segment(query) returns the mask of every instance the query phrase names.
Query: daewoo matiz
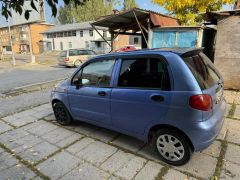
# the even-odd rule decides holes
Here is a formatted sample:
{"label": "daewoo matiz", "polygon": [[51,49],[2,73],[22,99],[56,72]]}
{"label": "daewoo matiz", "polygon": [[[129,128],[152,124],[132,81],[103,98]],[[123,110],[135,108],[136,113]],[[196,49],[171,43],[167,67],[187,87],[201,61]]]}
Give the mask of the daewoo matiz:
{"label": "daewoo matiz", "polygon": [[151,143],[163,161],[173,165],[181,165],[186,163],[190,158],[193,151],[200,151],[209,146],[219,133],[223,123],[226,106],[226,102],[223,95],[223,79],[210,60],[203,54],[201,49],[160,49],[156,50],[145,50],[117,53],[113,53],[95,57],[85,63],[69,78],[55,86],[51,96],[52,105],[57,121],[64,126],[70,124],[73,119],[87,122],[129,135]]}

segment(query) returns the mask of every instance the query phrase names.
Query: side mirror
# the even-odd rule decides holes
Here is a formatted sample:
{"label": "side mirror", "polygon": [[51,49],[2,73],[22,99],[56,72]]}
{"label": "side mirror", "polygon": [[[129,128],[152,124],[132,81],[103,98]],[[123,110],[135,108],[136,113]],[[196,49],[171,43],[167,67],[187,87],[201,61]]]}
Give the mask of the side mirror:
{"label": "side mirror", "polygon": [[76,89],[80,89],[80,88],[82,85],[82,80],[81,79],[77,79],[73,81],[73,85],[77,86],[76,87]]}

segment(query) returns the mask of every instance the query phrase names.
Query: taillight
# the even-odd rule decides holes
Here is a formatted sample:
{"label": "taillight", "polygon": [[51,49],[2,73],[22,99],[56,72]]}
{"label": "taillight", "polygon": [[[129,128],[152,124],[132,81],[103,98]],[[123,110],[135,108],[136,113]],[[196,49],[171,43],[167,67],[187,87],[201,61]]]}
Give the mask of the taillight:
{"label": "taillight", "polygon": [[67,56],[65,59],[64,57],[64,60],[65,62],[70,60],[69,59]]}
{"label": "taillight", "polygon": [[189,103],[192,108],[204,111],[209,111],[212,107],[212,99],[210,95],[206,94],[200,94],[198,95],[194,95],[190,97]]}

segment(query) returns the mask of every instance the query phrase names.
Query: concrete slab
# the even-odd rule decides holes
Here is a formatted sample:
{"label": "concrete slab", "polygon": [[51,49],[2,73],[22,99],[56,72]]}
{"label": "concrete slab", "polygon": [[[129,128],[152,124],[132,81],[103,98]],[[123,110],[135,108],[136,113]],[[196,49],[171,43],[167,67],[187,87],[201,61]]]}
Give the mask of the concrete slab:
{"label": "concrete slab", "polygon": [[10,143],[15,141],[19,139],[24,137],[25,136],[29,135],[29,133],[20,129],[17,129],[13,131],[4,132],[6,133],[0,135],[0,142],[6,145],[10,144]]}
{"label": "concrete slab", "polygon": [[224,164],[222,168],[221,174],[219,178],[219,179],[224,180],[239,180],[240,178],[240,170],[239,172],[240,166],[238,165],[227,161],[225,162],[224,163]]}
{"label": "concrete slab", "polygon": [[5,123],[0,120],[0,134],[1,134],[9,130],[13,129],[14,128]]}
{"label": "concrete slab", "polygon": [[107,173],[94,166],[89,163],[83,163],[78,167],[73,170],[69,173],[67,174],[62,178],[60,179],[65,180],[75,179],[92,180],[104,180],[108,179],[109,176],[110,178],[110,174]]}
{"label": "concrete slab", "polygon": [[1,179],[7,180],[12,179],[30,179],[36,176],[36,174],[29,169],[22,165],[20,166],[14,166],[10,168],[4,170],[0,172],[1,176]]}
{"label": "concrete slab", "polygon": [[102,128],[97,129],[96,131],[94,131],[88,135],[99,140],[106,142],[108,142],[118,135],[119,133],[109,130]]}
{"label": "concrete slab", "polygon": [[135,157],[126,164],[122,167],[116,172],[113,174],[124,179],[129,179],[129,180],[134,178],[136,175],[143,167],[147,161],[144,159],[140,157]]}
{"label": "concrete slab", "polygon": [[90,144],[94,142],[95,142],[95,140],[91,138],[87,137],[85,138],[84,138],[72,145],[67,148],[66,150],[72,153],[72,154],[76,154],[77,153],[88,146]]}
{"label": "concrete slab", "polygon": [[231,144],[228,144],[226,152],[225,157],[226,160],[240,165],[240,146],[235,145]]}
{"label": "concrete slab", "polygon": [[182,166],[178,167],[175,168],[183,171],[188,172],[202,178],[207,179],[211,178],[214,173],[217,162],[217,159],[213,157],[206,155],[202,153],[194,153],[191,160],[186,164]]}
{"label": "concrete slab", "polygon": [[147,144],[138,152],[136,153],[139,154],[147,158],[155,161],[160,162],[159,156],[157,151],[156,151],[154,147],[149,144]]}
{"label": "concrete slab", "polygon": [[60,147],[64,147],[72,143],[77,140],[78,140],[83,137],[83,135],[76,133],[73,134],[63,139],[56,143],[56,145]]}
{"label": "concrete slab", "polygon": [[54,125],[50,123],[44,121],[40,121],[36,123],[35,123],[32,125],[30,126],[33,127],[28,129],[29,132],[38,136],[41,136],[47,134],[49,132],[53,131],[58,128],[60,127],[55,125]]}
{"label": "concrete slab", "polygon": [[214,141],[208,148],[202,151],[202,153],[213,156],[214,157],[219,157],[219,156],[221,149],[221,142],[217,141]]}
{"label": "concrete slab", "polygon": [[129,161],[135,157],[136,157],[136,156],[130,153],[126,153],[126,152],[120,150],[117,152],[104,162],[101,166],[102,169],[111,173],[111,174],[119,170],[120,168],[129,163]]}
{"label": "concrete slab", "polygon": [[72,170],[79,165],[80,161],[76,156],[74,156],[67,152],[61,152],[57,154],[43,162],[36,167],[39,168],[41,172],[48,176],[52,179],[58,179]]}
{"label": "concrete slab", "polygon": [[78,153],[77,154],[78,157],[94,164],[97,166],[98,166],[106,160],[113,154],[117,151],[117,148],[114,147],[103,143],[98,141],[96,141],[94,142],[86,147],[86,148],[82,150]]}
{"label": "concrete slab", "polygon": [[1,175],[1,171],[5,169],[9,168],[17,164],[18,163],[17,159],[10,154],[6,152],[1,152],[0,155],[0,177]]}
{"label": "concrete slab", "polygon": [[137,180],[153,180],[157,179],[159,173],[160,173],[163,166],[157,163],[150,161],[148,161],[146,165],[144,167],[137,175],[134,179]]}
{"label": "concrete slab", "polygon": [[235,143],[240,144],[240,130],[239,132],[240,126],[240,121],[236,120],[234,120],[228,119],[227,122],[227,126],[228,132],[227,141],[229,141]]}
{"label": "concrete slab", "polygon": [[132,137],[130,137],[126,135],[123,135],[119,136],[116,140],[115,139],[112,143],[122,148],[126,149],[130,151],[135,152],[139,151],[144,145],[145,144],[144,142]]}
{"label": "concrete slab", "polygon": [[185,180],[196,180],[196,178],[191,177],[187,175],[173,169],[170,169],[167,173],[163,178],[165,180],[180,180],[178,179]]}
{"label": "concrete slab", "polygon": [[237,105],[235,110],[234,117],[235,118],[240,119],[240,105]]}

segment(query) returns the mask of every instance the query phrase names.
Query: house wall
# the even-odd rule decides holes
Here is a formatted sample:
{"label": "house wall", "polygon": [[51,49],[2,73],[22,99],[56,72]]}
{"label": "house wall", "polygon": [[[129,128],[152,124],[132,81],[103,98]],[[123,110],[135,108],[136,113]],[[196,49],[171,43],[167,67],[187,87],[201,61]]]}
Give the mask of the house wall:
{"label": "house wall", "polygon": [[[103,47],[98,48],[96,47],[95,42],[94,40],[101,39],[102,39],[100,35],[96,31],[92,29],[90,30],[93,30],[93,36],[90,36],[89,31],[89,29],[85,29],[87,30],[76,30],[76,36],[68,37],[64,37],[48,38],[46,33],[45,35],[44,33],[44,39],[43,37],[44,42],[49,42],[51,43],[52,49],[52,50],[56,50],[58,51],[70,49],[75,48],[85,48],[92,49],[96,51],[97,51],[102,48],[106,48],[105,52],[106,51],[108,51],[109,47],[105,44],[104,46],[102,42],[101,45]],[[83,37],[80,36],[80,31],[83,31]],[[102,35],[103,35],[103,30],[98,30]],[[107,37],[111,36],[110,35],[108,31],[107,32]],[[47,50],[46,45],[46,43],[45,44],[45,50]],[[61,42],[63,47],[61,50]],[[71,42],[72,46],[68,46]],[[88,44],[89,46],[86,45]]]}
{"label": "house wall", "polygon": [[113,51],[114,51],[124,46],[129,45],[129,37],[131,36],[127,35],[118,35],[117,37],[113,42]]}
{"label": "house wall", "polygon": [[225,81],[225,88],[234,89],[240,89],[240,85],[239,81],[240,77],[240,27],[240,16],[231,16],[227,18],[218,22],[217,29],[217,33],[215,51],[215,55],[214,62],[216,66],[222,74]]}

